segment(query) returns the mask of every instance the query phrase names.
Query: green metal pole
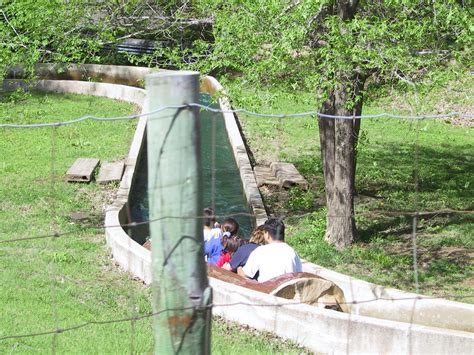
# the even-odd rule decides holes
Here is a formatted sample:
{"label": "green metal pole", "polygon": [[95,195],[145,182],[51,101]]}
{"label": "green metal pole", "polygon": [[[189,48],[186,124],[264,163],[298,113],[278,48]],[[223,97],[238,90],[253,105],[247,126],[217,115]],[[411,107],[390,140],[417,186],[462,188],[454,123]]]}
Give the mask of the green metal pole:
{"label": "green metal pole", "polygon": [[[154,328],[156,354],[208,354],[210,337],[210,310],[211,294],[208,282],[203,253],[202,220],[196,217],[202,215],[202,179],[200,149],[199,117],[197,108],[184,108],[182,109],[167,109],[149,116],[147,126],[148,171],[150,226],[152,245],[153,271],[153,303],[155,315]],[[165,106],[175,106],[198,102],[199,82],[199,72],[170,72],[147,75],[146,82],[148,113]]]}

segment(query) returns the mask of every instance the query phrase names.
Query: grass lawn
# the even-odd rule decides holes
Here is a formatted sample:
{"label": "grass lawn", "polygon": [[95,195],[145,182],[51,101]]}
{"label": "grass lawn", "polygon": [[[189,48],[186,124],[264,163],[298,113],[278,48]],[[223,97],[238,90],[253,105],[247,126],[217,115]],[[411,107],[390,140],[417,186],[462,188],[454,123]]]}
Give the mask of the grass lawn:
{"label": "grass lawn", "polygon": [[[356,218],[360,239],[350,249],[340,252],[323,241],[325,229],[325,197],[317,117],[273,119],[239,115],[255,164],[264,165],[272,161],[292,162],[312,185],[308,192],[295,188],[288,190],[266,187],[261,190],[270,213],[287,217],[289,242],[306,260],[377,284],[415,291],[413,264],[412,218],[402,213],[409,211],[425,211],[429,213],[420,218],[417,231],[417,262],[420,293],[440,296],[464,302],[474,303],[474,213],[474,129],[471,123],[459,120],[417,121],[386,119],[364,120],[361,126],[356,175]],[[458,81],[450,83],[447,89],[437,89],[423,97],[407,94],[403,95],[395,93],[369,102],[364,106],[364,114],[387,112],[398,114],[434,114],[454,111],[471,113],[474,102],[474,79],[468,75]],[[295,95],[278,93],[258,93],[248,90],[241,93],[239,105],[245,105],[245,96],[252,97],[259,95],[267,100],[252,101],[252,109],[258,112],[279,113],[315,111],[313,93]],[[472,211],[468,213],[438,212],[447,210]]]}
{"label": "grass lawn", "polygon": [[[115,267],[105,244],[104,231],[98,228],[84,228],[85,225],[99,225],[103,223],[104,205],[111,201],[115,193],[115,186],[99,186],[95,184],[72,184],[64,182],[64,175],[68,167],[79,157],[94,157],[106,162],[125,158],[136,125],[135,121],[87,122],[57,128],[19,129],[0,129],[0,337],[33,333],[74,326],[93,321],[98,322],[122,319],[151,312],[150,289]],[[106,324],[91,324],[75,330],[53,335],[43,335],[0,340],[0,353],[150,353],[153,348],[151,318],[145,318],[134,322],[117,322]],[[109,117],[128,115],[136,109],[130,104],[104,99],[78,95],[34,94],[24,96],[13,93],[0,96],[0,123],[34,123],[52,121],[62,121],[86,115]],[[296,345],[279,340],[267,334],[260,334],[216,319],[213,325],[213,352],[229,354],[242,353],[303,352]],[[57,238],[34,239],[14,242],[13,239],[49,235],[56,232],[69,233]]]}

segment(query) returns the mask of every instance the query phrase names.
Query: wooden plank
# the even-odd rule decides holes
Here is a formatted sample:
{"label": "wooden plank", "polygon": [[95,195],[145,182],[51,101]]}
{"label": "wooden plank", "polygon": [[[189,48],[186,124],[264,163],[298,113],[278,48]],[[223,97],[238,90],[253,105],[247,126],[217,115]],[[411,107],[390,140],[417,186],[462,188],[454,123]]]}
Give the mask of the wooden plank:
{"label": "wooden plank", "polygon": [[269,167],[259,166],[254,167],[254,173],[256,178],[257,186],[259,187],[265,185],[274,185],[287,188],[292,186],[297,185],[304,189],[308,189],[309,185],[302,175],[299,173],[294,165],[290,163],[272,162]]}
{"label": "wooden plank", "polygon": [[275,177],[273,173],[270,168],[262,166],[255,166],[254,168],[254,172],[258,188],[259,187],[265,185],[274,185],[278,186],[279,182]]}
{"label": "wooden plank", "polygon": [[287,188],[296,185],[304,189],[308,189],[309,185],[302,175],[301,175],[293,164],[289,163],[276,162],[272,162],[270,166],[271,170],[275,175],[281,187],[285,187]]}
{"label": "wooden plank", "polygon": [[66,180],[72,182],[90,182],[92,178],[94,171],[98,165],[100,161],[99,159],[89,158],[78,158],[71,167],[70,167],[66,173]]}
{"label": "wooden plank", "polygon": [[98,184],[103,184],[111,182],[117,182],[121,180],[123,174],[124,168],[124,161],[117,161],[119,162],[106,163],[102,164],[100,170],[99,174],[96,180]]}

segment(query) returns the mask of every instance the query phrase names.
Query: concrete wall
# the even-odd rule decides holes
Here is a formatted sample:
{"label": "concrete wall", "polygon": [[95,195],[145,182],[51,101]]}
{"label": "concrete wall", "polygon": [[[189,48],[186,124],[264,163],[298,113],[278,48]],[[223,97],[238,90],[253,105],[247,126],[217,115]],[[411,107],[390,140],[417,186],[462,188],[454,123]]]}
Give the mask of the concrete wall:
{"label": "concrete wall", "polygon": [[303,262],[303,270],[316,274],[337,284],[343,291],[347,302],[356,302],[350,305],[353,314],[410,323],[411,322],[423,325],[439,327],[470,332],[474,332],[474,305],[434,298],[385,287],[360,280],[329,270],[308,262]]}
{"label": "concrete wall", "polygon": [[66,80],[46,80],[26,81],[19,79],[8,79],[3,81],[2,86],[3,90],[10,91],[20,88],[27,88],[45,92],[68,93],[74,93],[87,95],[104,97],[112,99],[121,100],[133,103],[139,106],[142,106],[145,98],[145,90],[124,85],[110,84],[106,83],[90,82]]}
{"label": "concrete wall", "polygon": [[[271,331],[285,338],[292,339],[316,352],[331,353],[363,353],[474,354],[474,306],[451,301],[425,298],[398,290],[385,288],[346,276],[306,262],[302,265],[305,271],[313,272],[334,282],[344,290],[347,302],[357,301],[351,308],[351,314],[345,314],[301,304],[285,305],[274,305],[289,301],[225,283],[216,279],[209,279],[214,293],[214,312],[227,318],[263,330]],[[106,237],[115,259],[123,268],[146,282],[151,282],[151,253],[128,237],[120,224],[125,221],[124,214],[135,166],[140,150],[146,126],[146,118],[141,118],[130,149],[125,171],[116,200],[108,209],[106,215]],[[70,92],[117,98],[143,106],[145,95],[143,90],[110,84],[42,81],[35,86],[40,90],[62,92]],[[260,224],[266,217],[265,212],[242,139],[233,115],[228,114],[225,118],[229,136],[241,174],[245,193]],[[212,94],[223,89],[214,78],[203,78],[203,89]],[[5,81],[4,88],[11,89],[23,84],[17,81]],[[221,99],[221,106],[224,110],[230,107],[225,99]],[[112,73],[121,68],[112,67]],[[107,72],[107,67],[102,67],[101,71]]]}
{"label": "concrete wall", "polygon": [[429,327],[420,325],[374,318],[322,309],[304,304],[293,303],[287,300],[240,287],[211,278],[210,283],[213,289],[213,312],[226,318],[262,330],[274,333],[284,338],[291,339],[317,353],[336,354],[473,354],[474,338],[472,333]]}
{"label": "concrete wall", "polygon": [[[114,66],[90,64],[84,64],[80,65],[72,64],[38,64],[34,71],[37,79],[65,80],[86,81],[119,84],[139,87],[143,87],[144,79],[146,75],[160,70],[142,67],[124,66]],[[27,73],[22,66],[18,66],[9,69],[6,75],[8,79],[23,79]]]}

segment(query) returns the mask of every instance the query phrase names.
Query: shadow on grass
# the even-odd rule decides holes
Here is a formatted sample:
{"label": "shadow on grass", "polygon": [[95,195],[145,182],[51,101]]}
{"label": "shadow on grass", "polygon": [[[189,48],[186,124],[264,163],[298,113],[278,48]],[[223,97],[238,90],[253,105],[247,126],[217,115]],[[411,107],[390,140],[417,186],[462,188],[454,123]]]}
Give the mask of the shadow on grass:
{"label": "shadow on grass", "polygon": [[[408,144],[384,143],[384,145],[375,147],[369,146],[363,148],[359,153],[356,180],[356,210],[364,210],[364,216],[358,219],[359,241],[367,244],[375,237],[396,237],[409,236],[412,232],[413,216],[409,212],[433,211],[423,216],[419,216],[417,232],[422,232],[428,220],[430,225],[437,224],[442,226],[470,224],[474,221],[461,215],[455,210],[470,211],[474,210],[474,182],[472,176],[474,165],[473,145],[468,143],[455,145],[443,144],[429,146],[419,145],[416,155],[413,145]],[[310,179],[322,179],[321,159],[316,156],[307,156],[293,162],[304,176]],[[388,214],[401,213],[399,216],[384,216],[384,212]],[[323,195],[318,197],[320,202]],[[374,211],[373,217],[369,214]]]}
{"label": "shadow on grass", "polygon": [[474,166],[473,144],[450,146],[441,145],[431,147],[419,145],[417,154],[414,150],[401,149],[400,145],[392,143],[376,149],[363,151],[359,156],[358,161],[356,180],[358,192],[368,191],[378,195],[381,191],[389,193],[399,191],[416,192],[416,183],[418,183],[418,193],[439,192],[445,190],[454,191],[453,198],[465,199],[468,192],[473,197],[472,174]]}

